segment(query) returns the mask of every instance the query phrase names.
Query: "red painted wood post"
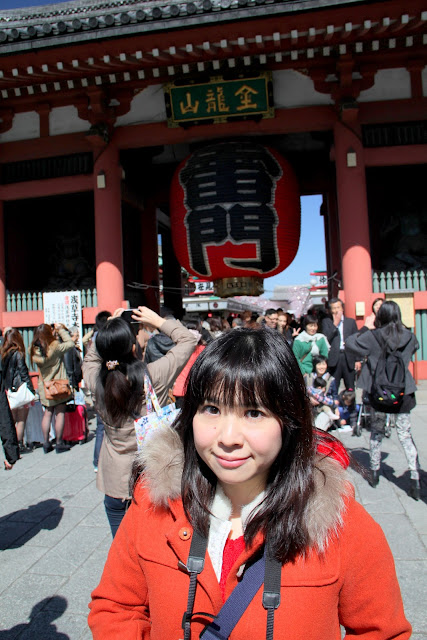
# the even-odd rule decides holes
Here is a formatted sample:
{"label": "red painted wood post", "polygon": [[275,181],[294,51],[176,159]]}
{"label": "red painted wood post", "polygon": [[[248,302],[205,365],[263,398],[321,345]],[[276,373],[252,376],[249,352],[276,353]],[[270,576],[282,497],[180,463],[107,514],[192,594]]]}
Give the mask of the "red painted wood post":
{"label": "red painted wood post", "polygon": [[338,121],[334,127],[335,157],[336,168],[338,208],[342,265],[343,286],[345,293],[346,308],[345,312],[348,317],[356,318],[356,302],[365,302],[366,312],[372,301],[372,278],[370,249],[369,220],[367,199],[363,143],[350,127]]}
{"label": "red painted wood post", "polygon": [[123,304],[124,292],[122,238],[121,205],[121,180],[122,170],[120,166],[118,149],[110,143],[99,154],[95,161],[94,168],[95,247],[96,259],[96,277],[98,308],[102,310],[108,310],[112,312]]}

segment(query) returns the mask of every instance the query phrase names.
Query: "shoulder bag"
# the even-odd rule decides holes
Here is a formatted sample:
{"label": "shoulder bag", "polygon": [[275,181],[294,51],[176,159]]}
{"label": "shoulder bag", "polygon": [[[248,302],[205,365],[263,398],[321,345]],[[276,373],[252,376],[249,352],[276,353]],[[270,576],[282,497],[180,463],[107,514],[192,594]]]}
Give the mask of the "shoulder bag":
{"label": "shoulder bag", "polygon": [[179,412],[174,402],[161,408],[155,391],[147,372],[144,376],[144,389],[146,401],[146,415],[139,418],[134,421],[135,430],[138,450],[141,450],[147,437],[157,428],[172,425]]}
{"label": "shoulder bag", "polygon": [[25,382],[23,382],[16,391],[13,388],[6,390],[6,392],[9,404],[11,410],[20,408],[36,400],[37,400],[37,396],[30,390]]}
{"label": "shoulder bag", "polygon": [[64,400],[68,398],[72,395],[72,391],[68,380],[62,379],[55,379],[48,381],[44,381],[45,396],[47,400],[53,400],[57,401]]}

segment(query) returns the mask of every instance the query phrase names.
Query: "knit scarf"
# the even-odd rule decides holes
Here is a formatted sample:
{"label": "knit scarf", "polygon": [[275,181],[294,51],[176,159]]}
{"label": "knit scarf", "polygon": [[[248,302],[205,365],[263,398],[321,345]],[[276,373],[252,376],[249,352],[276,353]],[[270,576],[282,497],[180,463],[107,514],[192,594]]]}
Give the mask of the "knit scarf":
{"label": "knit scarf", "polygon": [[323,338],[327,346],[328,351],[329,353],[330,346],[328,341],[325,335],[320,333],[317,333],[313,335],[309,335],[305,330],[297,336],[296,340],[307,343],[312,342],[311,351],[311,356],[315,356],[319,355],[319,348],[316,342]]}

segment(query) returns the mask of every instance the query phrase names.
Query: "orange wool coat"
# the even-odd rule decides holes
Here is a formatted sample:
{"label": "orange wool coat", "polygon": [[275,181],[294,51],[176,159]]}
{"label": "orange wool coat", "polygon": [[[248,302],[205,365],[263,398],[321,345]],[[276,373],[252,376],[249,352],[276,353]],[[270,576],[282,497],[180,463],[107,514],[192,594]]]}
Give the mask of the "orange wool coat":
{"label": "orange wool coat", "polygon": [[[342,493],[346,482],[344,470],[333,460],[319,460],[316,484],[316,494],[308,506],[307,521],[314,545],[324,549],[323,554],[314,546],[295,562],[282,566],[281,589],[281,603],[275,615],[274,637],[279,640],[341,640],[340,623],[348,630],[349,635],[366,640],[407,640],[411,634],[411,627],[405,618],[392,555],[380,527],[355,500],[351,492]],[[150,457],[153,468],[146,468],[145,488],[139,483],[135,500],[124,519],[113,542],[100,584],[93,592],[89,622],[95,640],[179,640],[183,638],[181,623],[187,604],[189,577],[178,565],[187,561],[192,533],[192,529],[184,513],[178,487],[172,488],[178,479],[176,457],[166,448],[147,455],[145,464]],[[265,638],[266,612],[262,607],[262,587],[231,634],[230,640],[261,640]],[[208,554],[204,569],[199,577],[194,612],[218,613],[222,605],[220,588]],[[226,585],[227,597],[237,583],[238,570],[263,543],[260,535],[252,549],[244,551],[231,570]],[[192,640],[198,638],[208,619],[196,616],[192,625]],[[159,467],[164,467],[165,480],[159,472]],[[164,485],[170,485],[169,490],[164,491]]]}

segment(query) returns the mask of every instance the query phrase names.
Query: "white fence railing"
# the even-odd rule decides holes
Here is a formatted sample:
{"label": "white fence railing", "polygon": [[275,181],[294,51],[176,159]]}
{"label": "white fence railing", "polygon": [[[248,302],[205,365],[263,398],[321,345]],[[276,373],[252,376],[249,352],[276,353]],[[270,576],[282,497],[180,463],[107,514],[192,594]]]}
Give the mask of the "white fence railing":
{"label": "white fence railing", "polygon": [[[25,292],[7,292],[6,309],[8,312],[33,311],[43,311],[43,292],[37,291],[29,291]],[[82,308],[87,307],[97,307],[97,292],[96,288],[81,289],[81,302]]]}
{"label": "white fence railing", "polygon": [[426,291],[426,273],[422,270],[413,270],[409,271],[378,271],[373,273],[373,293],[381,293],[387,291],[399,291],[403,290],[422,291]]}

